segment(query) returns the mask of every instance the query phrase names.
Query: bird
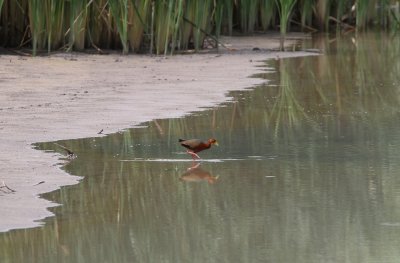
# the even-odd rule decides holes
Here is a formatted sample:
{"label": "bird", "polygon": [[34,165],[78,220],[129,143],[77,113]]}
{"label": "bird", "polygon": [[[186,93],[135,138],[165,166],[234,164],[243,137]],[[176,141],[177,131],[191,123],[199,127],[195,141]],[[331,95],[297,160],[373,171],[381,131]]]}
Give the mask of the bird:
{"label": "bird", "polygon": [[179,139],[180,144],[184,147],[188,149],[187,153],[191,155],[193,159],[200,159],[199,155],[196,154],[201,151],[202,151],[211,147],[211,145],[215,145],[218,146],[218,143],[216,139],[212,138],[211,138],[206,141],[203,141],[199,139]]}

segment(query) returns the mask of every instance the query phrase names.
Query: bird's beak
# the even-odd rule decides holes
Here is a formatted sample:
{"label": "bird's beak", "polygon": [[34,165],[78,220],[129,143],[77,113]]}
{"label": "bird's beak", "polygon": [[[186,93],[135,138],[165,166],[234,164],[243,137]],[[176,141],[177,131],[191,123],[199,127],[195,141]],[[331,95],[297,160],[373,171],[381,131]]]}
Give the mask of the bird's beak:
{"label": "bird's beak", "polygon": [[219,146],[218,142],[216,141],[215,140],[214,145]]}

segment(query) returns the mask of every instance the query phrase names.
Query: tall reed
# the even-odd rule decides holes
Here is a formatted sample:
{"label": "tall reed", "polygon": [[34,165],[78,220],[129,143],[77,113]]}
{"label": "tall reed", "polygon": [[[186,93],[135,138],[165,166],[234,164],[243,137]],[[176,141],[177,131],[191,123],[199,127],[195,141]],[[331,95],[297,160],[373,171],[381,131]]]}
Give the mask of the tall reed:
{"label": "tall reed", "polygon": [[127,54],[129,50],[128,39],[128,12],[129,14],[128,7],[128,0],[108,0],[110,11],[114,19],[114,22],[117,28],[122,46],[123,46],[123,54]]}
{"label": "tall reed", "polygon": [[30,28],[32,35],[32,51],[35,56],[37,49],[38,45],[41,46],[40,43],[43,38],[40,38],[40,34],[44,32],[44,23],[43,18],[40,14],[41,5],[40,4],[40,0],[33,0],[29,2],[29,11],[31,19],[30,22]]}
{"label": "tall reed", "polygon": [[148,46],[158,54],[165,54],[188,48],[200,49],[206,35],[212,33],[218,37],[221,33],[231,35],[234,31],[250,34],[258,30],[266,31],[279,23],[282,36],[282,44],[291,21],[301,24],[303,28],[317,28],[322,31],[334,29],[339,30],[344,27],[359,30],[366,29],[371,25],[377,25],[385,29],[391,27],[396,28],[400,27],[400,12],[391,6],[397,2],[393,0],[373,0],[252,0],[163,0],[71,0],[67,1],[53,0],[0,0],[0,45],[11,47],[31,46],[33,54],[42,49],[49,51],[61,48],[68,50],[80,50],[93,47],[99,50],[103,48],[122,49],[122,53],[136,52]]}
{"label": "tall reed", "polygon": [[252,33],[256,27],[256,23],[258,19],[258,15],[259,1],[257,0],[250,1],[242,0],[240,3],[239,7],[240,13],[240,20],[241,28],[244,33]]}
{"label": "tall reed", "polygon": [[291,14],[294,7],[296,3],[296,0],[275,0],[278,7],[279,14],[280,18],[280,31],[281,35],[280,44],[280,50],[283,51],[284,49],[284,42],[286,37],[287,29]]}
{"label": "tall reed", "polygon": [[263,31],[264,31],[268,30],[270,25],[273,23],[276,9],[274,0],[260,0],[260,11],[259,9],[260,15],[260,23]]}
{"label": "tall reed", "polygon": [[356,9],[356,26],[361,29],[361,28],[365,28],[366,25],[372,16],[373,13],[375,12],[376,0],[371,0],[373,1],[358,1],[355,3]]}
{"label": "tall reed", "polygon": [[[344,0],[337,0],[336,3],[335,8],[336,10],[334,15],[335,15],[337,21],[341,21],[341,19],[345,13],[346,11],[346,1]],[[340,28],[340,24],[338,23],[336,23],[336,28],[338,29]]]}
{"label": "tall reed", "polygon": [[327,28],[328,17],[327,16],[330,4],[332,0],[316,0],[315,4],[314,5],[315,11],[316,25],[319,30],[323,30]]}
{"label": "tall reed", "polygon": [[222,1],[217,1],[217,7],[219,2],[223,18],[221,22],[221,32],[225,34],[232,35],[233,31],[233,25],[234,21],[233,17],[234,11],[234,1],[228,0],[220,0]]}
{"label": "tall reed", "polygon": [[[214,2],[214,11],[215,29],[215,34],[217,39],[218,39],[221,33],[222,21],[223,21],[224,13],[224,2],[222,1],[218,2]],[[218,44],[217,47],[218,49]]]}
{"label": "tall reed", "polygon": [[47,0],[46,2],[47,4],[46,9],[49,10],[46,14],[47,14],[46,19],[46,26],[45,26],[47,37],[47,49],[49,53],[53,47],[54,49],[57,44],[63,42],[63,33],[62,35],[64,24],[64,18],[63,20],[65,2],[56,0]]}
{"label": "tall reed", "polygon": [[310,25],[312,20],[312,16],[313,0],[302,0],[301,3],[301,23],[302,27],[305,27],[307,24]]}
{"label": "tall reed", "polygon": [[211,8],[212,6],[213,0],[206,0],[202,1],[195,1],[196,3],[194,22],[196,26],[194,29],[193,36],[194,45],[196,50],[200,49],[205,36],[203,32],[206,31],[210,24],[209,18],[208,15],[212,12]]}
{"label": "tall reed", "polygon": [[22,17],[26,17],[28,12],[28,3],[25,1],[20,2],[16,1],[5,0],[2,5],[2,9],[0,11],[0,45],[13,46],[17,47],[23,45],[27,36],[29,32],[28,20],[19,19]]}
{"label": "tall reed", "polygon": [[[169,24],[171,14],[173,10],[172,11],[172,6],[166,6],[167,2],[165,1],[156,1],[155,4],[155,33],[154,38],[155,36],[156,54],[158,55],[164,53],[165,49],[165,48],[168,44],[168,37],[169,31],[168,27],[170,26],[170,22]],[[172,4],[172,1],[170,1],[170,4]]]}
{"label": "tall reed", "polygon": [[83,50],[85,47],[85,32],[87,28],[86,26],[87,12],[87,8],[92,1],[91,0],[88,4],[87,0],[70,0],[69,2],[67,14],[69,18],[69,28],[66,33],[68,36],[68,50],[72,50],[74,48],[78,50]]}
{"label": "tall reed", "polygon": [[5,0],[0,0],[0,18],[1,16],[1,12],[4,1]]}
{"label": "tall reed", "polygon": [[151,0],[131,0],[131,8],[129,8],[129,26],[128,37],[131,49],[134,50],[139,50],[143,40],[144,34],[151,34],[151,25],[147,22],[150,15],[151,9]]}

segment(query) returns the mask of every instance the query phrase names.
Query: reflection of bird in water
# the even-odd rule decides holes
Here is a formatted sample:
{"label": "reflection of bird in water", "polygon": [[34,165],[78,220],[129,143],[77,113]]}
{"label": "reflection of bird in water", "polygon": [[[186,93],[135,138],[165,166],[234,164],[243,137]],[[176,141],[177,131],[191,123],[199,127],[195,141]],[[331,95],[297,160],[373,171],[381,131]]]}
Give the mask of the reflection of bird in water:
{"label": "reflection of bird in water", "polygon": [[187,169],[187,171],[183,174],[182,175],[180,179],[183,181],[188,182],[197,182],[206,181],[210,184],[214,184],[217,181],[218,177],[213,176],[207,171],[199,167],[201,163],[197,163],[197,164]]}
{"label": "reflection of bird in water", "polygon": [[212,146],[210,145],[214,145],[218,146],[218,141],[217,143],[216,139],[210,138],[212,139],[209,139],[205,142],[199,139],[189,139],[187,140],[183,139],[179,139],[180,144],[184,147],[188,149],[187,152],[187,153],[191,155],[193,159],[200,159],[199,155],[197,155],[197,153],[206,149],[208,149]]}

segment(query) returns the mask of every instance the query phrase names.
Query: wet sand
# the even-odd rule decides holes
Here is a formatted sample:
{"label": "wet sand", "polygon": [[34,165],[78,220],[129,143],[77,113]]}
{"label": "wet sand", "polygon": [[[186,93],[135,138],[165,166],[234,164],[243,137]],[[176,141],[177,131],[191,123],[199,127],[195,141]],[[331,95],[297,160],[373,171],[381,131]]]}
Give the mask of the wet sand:
{"label": "wet sand", "polygon": [[[68,139],[102,136],[132,127],[148,120],[182,116],[205,107],[211,107],[228,100],[227,93],[232,90],[245,89],[264,82],[264,80],[248,77],[265,69],[256,66],[262,65],[264,60],[286,57],[312,55],[305,52],[272,52],[270,48],[278,48],[278,38],[262,37],[252,38],[223,38],[223,42],[234,51],[223,50],[221,54],[211,53],[178,55],[165,58],[135,55],[122,56],[118,55],[57,54],[46,57],[25,57],[0,55],[0,146],[2,150],[0,154],[1,171],[0,176],[0,232],[21,228],[40,226],[39,220],[52,215],[46,208],[57,205],[39,197],[39,194],[52,191],[64,186],[78,183],[80,178],[65,173],[60,167],[59,154],[42,152],[32,149],[32,143]],[[98,134],[103,129],[103,135]]]}

